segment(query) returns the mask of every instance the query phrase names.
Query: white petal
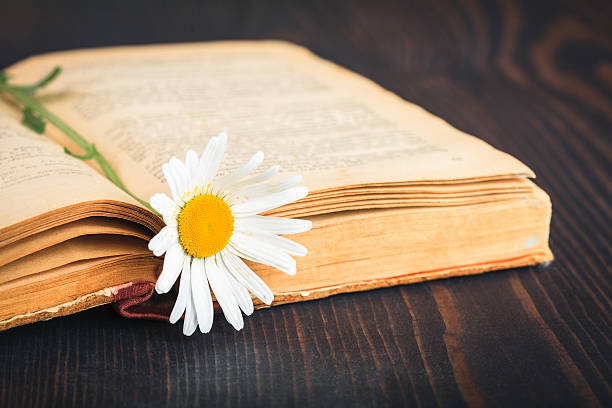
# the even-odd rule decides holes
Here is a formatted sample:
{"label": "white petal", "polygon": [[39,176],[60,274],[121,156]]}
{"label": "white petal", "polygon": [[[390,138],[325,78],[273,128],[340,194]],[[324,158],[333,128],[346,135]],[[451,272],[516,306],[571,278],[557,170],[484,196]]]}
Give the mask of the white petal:
{"label": "white petal", "polygon": [[227,278],[225,269],[220,269],[215,260],[215,257],[209,257],[205,259],[205,267],[211,288],[228,322],[237,330],[241,330],[244,325],[243,319],[237,302],[233,295],[232,290]]}
{"label": "white petal", "polygon": [[234,278],[242,285],[247,288],[258,298],[268,305],[272,303],[274,296],[271,290],[259,276],[258,276],[237,256],[229,250],[224,250],[220,253],[224,263]]}
{"label": "white petal", "polygon": [[279,170],[281,166],[275,165],[269,168],[265,171],[261,173],[240,182],[233,185],[232,189],[236,190],[241,188],[266,181],[275,176]]}
{"label": "white petal", "polygon": [[220,146],[222,150],[222,156],[225,151],[227,146],[227,139],[228,141],[227,133],[224,131],[217,136],[220,142]]}
{"label": "white petal", "polygon": [[293,258],[275,246],[273,246],[266,242],[258,240],[252,236],[247,235],[239,232],[235,232],[230,239],[229,245],[230,249],[237,255],[246,259],[274,267],[290,275],[296,274],[296,263]]}
{"label": "white petal", "polygon": [[211,182],[216,175],[217,172],[224,154],[227,143],[227,135],[222,132],[219,136],[211,138],[200,159],[197,172],[197,177],[196,181],[198,185],[205,185]]}
{"label": "white petal", "polygon": [[176,229],[177,225],[177,220],[176,216],[172,215],[168,215],[170,216],[163,216],[164,223],[168,226],[173,228]]}
{"label": "white petal", "polygon": [[238,182],[255,170],[263,161],[264,157],[264,153],[260,151],[256,152],[248,162],[244,164],[233,172],[221,178],[215,182],[215,187],[220,190],[231,187],[234,184]]}
{"label": "white petal", "polygon": [[[191,336],[195,331],[198,325],[195,307],[193,297],[191,291],[187,297],[187,301],[185,313],[185,318],[183,324],[183,335]],[[191,279],[191,277],[188,278]]]}
{"label": "white petal", "polygon": [[291,234],[300,233],[308,231],[312,228],[312,223],[310,220],[294,219],[279,217],[264,216],[254,215],[254,216],[238,218],[235,219],[235,229],[244,232],[261,231],[276,234]]}
{"label": "white petal", "polygon": [[174,179],[177,186],[177,192],[180,198],[187,192],[191,190],[191,181],[189,173],[185,165],[180,160],[175,157],[172,157],[169,162],[170,168],[173,174]]}
{"label": "white petal", "polygon": [[207,184],[214,176],[209,175],[213,172],[212,168],[212,160],[214,155],[218,148],[219,142],[218,137],[212,137],[209,141],[200,158],[195,172],[195,182],[199,185],[203,185],[206,179]]}
{"label": "white petal", "polygon": [[245,203],[232,206],[231,209],[235,217],[245,217],[255,215],[259,213],[267,211],[298,200],[305,197],[308,193],[307,187],[299,186],[277,193],[250,200]]}
{"label": "white petal", "polygon": [[205,261],[201,258],[194,258],[191,269],[191,286],[193,299],[199,326],[202,333],[208,333],[211,329],[213,321],[214,315],[213,305],[207,278],[207,274],[205,268]]}
{"label": "white petal", "polygon": [[237,191],[236,190],[236,194],[246,196],[253,198],[257,197],[263,194],[277,193],[288,189],[298,185],[302,182],[303,178],[301,175],[294,175],[281,180],[276,181],[267,183],[247,186]]}
{"label": "white petal", "polygon": [[148,249],[152,251],[155,256],[159,256],[163,255],[170,246],[175,243],[178,243],[178,235],[175,228],[164,226],[161,231],[151,239],[148,244]]}
{"label": "white petal", "polygon": [[232,200],[231,204],[234,205],[247,202],[248,200],[252,200],[260,198],[263,196],[267,196],[287,190],[301,183],[302,179],[302,175],[295,175],[284,179],[268,183],[260,184],[252,184],[236,190],[233,188]]}
{"label": "white petal", "polygon": [[169,321],[174,324],[178,321],[185,311],[187,306],[188,298],[191,298],[191,289],[190,285],[191,279],[190,272],[191,256],[185,256],[181,274],[179,290],[178,295],[170,316]]}
{"label": "white petal", "polygon": [[260,242],[263,242],[279,249],[290,255],[304,257],[308,252],[307,248],[300,244],[296,242],[291,240],[274,234],[260,233],[256,233],[252,236]]}
{"label": "white petal", "polygon": [[232,289],[232,292],[241,310],[247,315],[251,315],[254,309],[252,299],[247,289],[243,286],[233,277],[231,272],[223,260],[221,254],[215,254],[217,265],[222,269],[226,269],[227,271],[226,276],[230,285]]}
{"label": "white petal", "polygon": [[166,179],[167,184],[168,182],[168,187],[170,187],[170,193],[172,194],[172,198],[178,205],[182,204],[178,190],[178,185],[173,172],[171,168],[169,163],[163,163],[162,166],[162,174],[163,172]]}
{"label": "white petal", "polygon": [[185,255],[182,246],[177,242],[168,249],[164,259],[163,268],[155,287],[158,294],[167,293],[172,287],[177,279],[182,267]]}
{"label": "white petal", "polygon": [[187,169],[190,176],[190,179],[194,181],[196,180],[196,174],[199,162],[199,159],[197,154],[194,150],[190,150],[186,152],[185,160],[185,164]]}
{"label": "white petal", "polygon": [[150,205],[159,213],[163,216],[169,216],[173,214],[177,206],[177,205],[171,198],[166,195],[161,193],[156,193],[158,194],[153,195],[149,200]]}

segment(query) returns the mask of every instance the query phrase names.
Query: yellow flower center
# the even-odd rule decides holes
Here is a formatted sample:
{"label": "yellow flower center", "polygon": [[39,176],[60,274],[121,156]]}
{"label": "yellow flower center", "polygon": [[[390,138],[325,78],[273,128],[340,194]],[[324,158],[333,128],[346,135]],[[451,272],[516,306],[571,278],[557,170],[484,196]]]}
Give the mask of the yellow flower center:
{"label": "yellow flower center", "polygon": [[210,194],[203,194],[194,197],[184,205],[177,218],[179,241],[187,254],[197,258],[203,258],[211,256],[221,251],[228,243],[234,229],[234,218],[230,208],[226,202],[217,196]]}

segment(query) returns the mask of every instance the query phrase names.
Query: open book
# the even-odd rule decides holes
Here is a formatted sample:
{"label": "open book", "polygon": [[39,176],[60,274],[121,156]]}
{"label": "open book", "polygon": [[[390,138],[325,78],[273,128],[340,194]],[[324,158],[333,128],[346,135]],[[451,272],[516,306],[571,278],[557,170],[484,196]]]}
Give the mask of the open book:
{"label": "open book", "polygon": [[[32,83],[60,64],[64,73],[39,96],[47,108],[73,126],[102,152],[130,190],[146,200],[156,192],[168,193],[160,165],[172,156],[183,157],[188,149],[202,150],[210,137],[226,129],[230,141],[220,174],[227,173],[259,149],[266,153],[266,163],[281,164],[279,177],[301,173],[311,193],[304,199],[265,214],[311,219],[313,230],[291,237],[307,247],[310,254],[297,260],[297,276],[288,276],[265,265],[249,264],[275,294],[274,305],[319,298],[339,293],[476,273],[549,261],[553,258],[548,243],[551,208],[549,197],[530,180],[535,174],[516,159],[463,132],[362,77],[317,57],[304,48],[282,42],[264,41],[125,47],[61,52],[32,57],[7,69],[14,83]],[[95,166],[64,154],[62,145],[77,153],[80,149],[50,125],[44,137],[19,124],[19,108],[0,100],[0,330],[115,301],[124,315],[164,318],[164,299],[150,298],[162,261],[147,250],[147,242],[163,225],[162,221],[102,176]]]}

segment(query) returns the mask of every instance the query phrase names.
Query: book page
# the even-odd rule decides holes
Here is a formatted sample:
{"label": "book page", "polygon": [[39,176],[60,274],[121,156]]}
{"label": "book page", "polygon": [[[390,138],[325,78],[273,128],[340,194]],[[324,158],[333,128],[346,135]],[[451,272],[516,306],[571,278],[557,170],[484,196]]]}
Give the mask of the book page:
{"label": "book page", "polygon": [[96,234],[98,235],[87,235],[71,239],[31,254],[0,267],[0,285],[6,282],[35,274],[61,266],[84,260],[103,258],[121,255],[152,255],[147,248],[147,241],[139,238],[126,236]]}
{"label": "book page", "polygon": [[121,219],[109,217],[88,217],[77,221],[69,222],[26,237],[10,244],[1,247],[0,267],[18,259],[74,238],[82,236],[106,234],[106,235],[125,236],[137,237],[148,241],[151,236],[151,232],[141,225]]}
{"label": "book page", "polygon": [[0,231],[4,228],[47,212],[62,208],[73,204],[95,200],[112,199],[134,203],[132,199],[81,161],[68,156],[60,147],[45,136],[39,135],[23,126],[13,110],[4,101],[0,101],[0,203]]}
{"label": "book page", "polygon": [[229,134],[228,150],[221,169],[222,173],[237,167],[258,150],[265,151],[266,159],[262,166],[280,164],[285,173],[301,173],[311,192],[345,186],[422,181],[490,178],[500,176],[533,176],[531,170],[514,158],[452,127],[439,118],[383,89],[371,81],[315,56],[304,48],[277,41],[244,41],[154,46],[124,47],[56,53],[30,58],[9,69],[17,82],[31,82],[41,77],[57,64],[65,70],[46,92],[45,102],[51,111],[64,118],[96,145],[116,169],[127,186],[146,199],[156,192],[168,190],[162,180],[161,164],[174,155],[182,159],[188,149],[202,151],[210,137],[224,130]]}

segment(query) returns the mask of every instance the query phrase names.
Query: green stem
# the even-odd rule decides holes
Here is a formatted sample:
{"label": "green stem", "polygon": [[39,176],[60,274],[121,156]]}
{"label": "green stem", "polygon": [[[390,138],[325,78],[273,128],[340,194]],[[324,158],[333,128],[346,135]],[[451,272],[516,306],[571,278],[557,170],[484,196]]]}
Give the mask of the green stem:
{"label": "green stem", "polygon": [[7,93],[17,100],[23,106],[29,108],[60,130],[86,152],[84,155],[78,155],[71,152],[65,147],[66,153],[82,160],[94,160],[100,167],[108,179],[118,187],[152,212],[157,213],[150,205],[149,203],[141,199],[128,190],[102,154],[96,149],[95,145],[90,143],[71,127],[43,106],[32,96],[27,87],[13,86],[9,85],[5,82],[0,81],[0,92],[3,91]]}

